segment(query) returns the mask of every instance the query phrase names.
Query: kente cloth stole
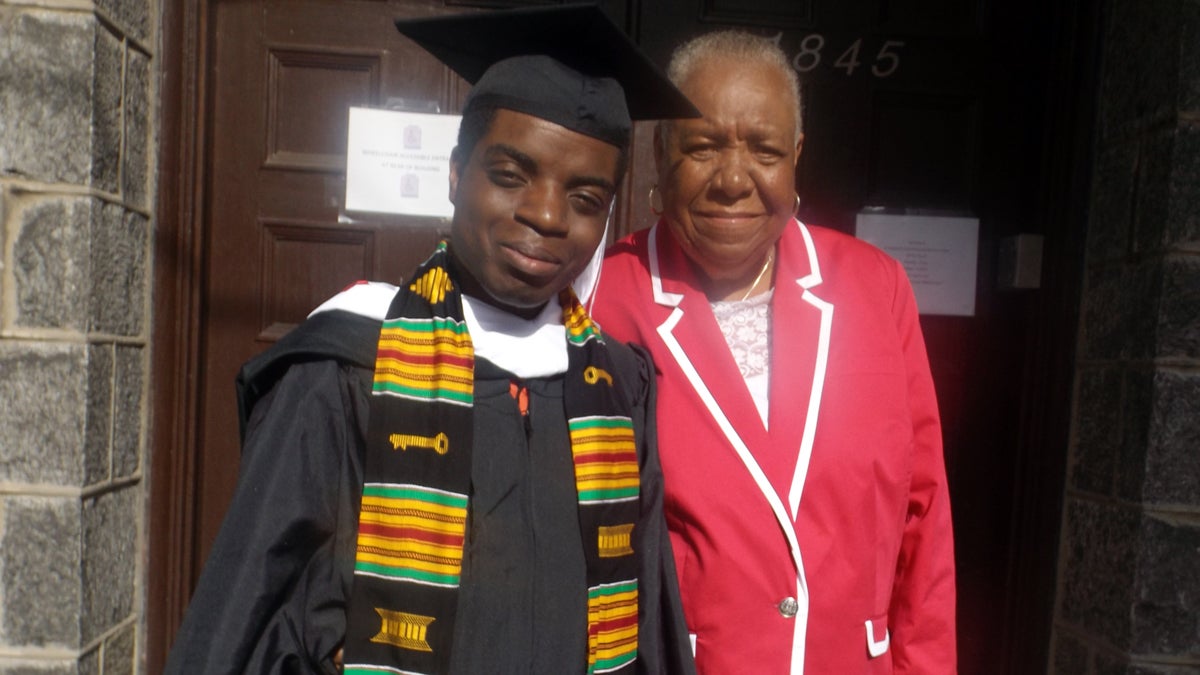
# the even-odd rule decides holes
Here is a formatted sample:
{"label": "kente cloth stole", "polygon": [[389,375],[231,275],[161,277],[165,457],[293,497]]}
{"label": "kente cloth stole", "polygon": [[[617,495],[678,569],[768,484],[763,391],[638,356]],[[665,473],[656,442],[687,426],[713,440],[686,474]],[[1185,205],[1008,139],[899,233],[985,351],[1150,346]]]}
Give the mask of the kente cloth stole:
{"label": "kente cloth stole", "polygon": [[[443,241],[392,302],[381,330],[370,413],[353,587],[348,605],[344,662],[347,675],[386,673],[429,675],[449,672],[464,545],[470,546],[471,452],[488,452],[486,441],[476,447],[473,435],[473,347],[463,315],[461,294],[449,273],[447,245]],[[569,288],[560,295],[568,344],[568,370],[564,382],[564,402],[574,463],[582,538],[587,567],[587,597],[587,673],[632,672],[637,653],[638,609],[637,564],[631,536],[639,514],[639,475],[630,404],[620,392],[604,338]]]}

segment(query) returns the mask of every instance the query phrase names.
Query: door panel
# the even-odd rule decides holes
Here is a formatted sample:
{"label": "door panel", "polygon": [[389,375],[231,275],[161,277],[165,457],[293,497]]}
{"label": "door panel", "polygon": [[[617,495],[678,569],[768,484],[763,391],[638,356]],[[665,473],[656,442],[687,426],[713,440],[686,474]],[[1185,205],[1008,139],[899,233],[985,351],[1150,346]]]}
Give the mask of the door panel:
{"label": "door panel", "polygon": [[222,2],[215,5],[211,142],[208,167],[208,256],[204,282],[198,467],[194,570],[206,558],[235,486],[239,452],[232,381],[240,365],[298,324],[317,304],[359,278],[399,282],[433,247],[445,228],[437,219],[348,214],[342,211],[348,107],[377,106],[397,97],[415,101],[433,101],[442,110],[455,110],[465,89],[460,80],[418,46],[399,35],[390,22],[394,17],[435,14],[446,11],[440,2],[333,2],[318,0],[261,0],[254,2]]}

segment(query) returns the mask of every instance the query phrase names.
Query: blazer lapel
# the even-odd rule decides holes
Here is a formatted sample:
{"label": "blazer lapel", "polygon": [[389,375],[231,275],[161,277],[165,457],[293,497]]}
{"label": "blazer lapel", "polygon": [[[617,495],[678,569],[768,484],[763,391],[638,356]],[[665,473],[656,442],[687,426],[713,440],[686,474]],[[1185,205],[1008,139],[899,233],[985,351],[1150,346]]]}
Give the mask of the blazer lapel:
{"label": "blazer lapel", "polygon": [[793,520],[797,515],[819,420],[820,404],[825,378],[834,306],[817,296],[822,279],[817,255],[810,234],[803,224],[793,220],[781,238],[773,304],[772,337],[772,365],[770,389],[770,445],[782,451],[772,457],[771,473],[786,476],[788,505]]}
{"label": "blazer lapel", "polygon": [[[733,426],[736,434],[749,449],[766,448],[767,434],[760,416],[716,322],[707,298],[701,290],[685,254],[670,239],[673,235],[663,226],[651,235],[652,243],[656,244],[659,275],[654,275],[663,292],[655,300],[674,306],[680,312],[669,331],[680,351],[676,358],[684,368],[690,367],[698,373],[700,382],[705,383],[718,411],[707,405],[709,415],[723,414]],[[786,494],[786,486],[779,494]]]}
{"label": "blazer lapel", "polygon": [[[730,377],[740,377],[717,328],[705,329],[698,324],[707,311],[706,323],[716,325],[703,294],[685,280],[690,280],[690,269],[661,221],[649,234],[648,251],[652,290],[655,302],[671,310],[665,321],[657,327],[657,332],[668,352],[680,368],[704,410],[714,419],[732,450],[739,458],[769,506],[786,540],[796,575],[797,599],[801,607],[795,618],[796,645],[793,651],[793,662],[803,663],[809,593],[802,554],[795,526],[795,512],[789,510],[784,498],[785,493],[774,485],[750,449],[755,435],[767,436],[747,391],[732,395],[709,383],[728,382]],[[698,295],[705,304],[702,308],[687,299]],[[754,426],[745,422],[752,415]],[[771,446],[760,442],[757,447],[766,448]],[[725,350],[717,359],[718,348]],[[737,397],[744,397],[746,402],[738,402]],[[721,400],[730,408],[722,409]],[[728,366],[713,365],[728,362]]]}

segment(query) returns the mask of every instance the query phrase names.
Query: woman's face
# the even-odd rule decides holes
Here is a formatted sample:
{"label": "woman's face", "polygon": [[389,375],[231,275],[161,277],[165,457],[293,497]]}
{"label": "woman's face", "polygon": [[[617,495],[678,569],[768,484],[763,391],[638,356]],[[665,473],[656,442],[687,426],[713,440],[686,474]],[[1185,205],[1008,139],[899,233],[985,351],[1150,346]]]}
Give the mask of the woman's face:
{"label": "woman's face", "polygon": [[796,134],[795,104],[788,100],[790,90],[785,75],[768,66],[725,59],[708,59],[698,64],[679,89],[703,112],[703,119],[674,120],[660,129],[667,135],[654,144],[665,218],[680,244],[713,288],[733,289],[748,284],[762,268],[764,258],[792,216],[795,197],[795,171],[803,139]]}

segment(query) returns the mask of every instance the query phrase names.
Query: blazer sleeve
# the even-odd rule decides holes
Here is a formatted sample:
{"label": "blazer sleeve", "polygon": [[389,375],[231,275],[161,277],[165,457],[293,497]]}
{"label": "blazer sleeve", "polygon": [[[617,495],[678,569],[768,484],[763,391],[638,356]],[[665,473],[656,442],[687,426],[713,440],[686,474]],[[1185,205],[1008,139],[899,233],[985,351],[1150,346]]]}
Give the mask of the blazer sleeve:
{"label": "blazer sleeve", "polygon": [[908,392],[913,431],[912,466],[908,504],[889,615],[889,625],[894,672],[898,675],[935,675],[956,673],[956,609],[954,551],[950,503],[944,462],[941,429],[936,398],[912,289],[901,267],[897,263],[894,310],[907,368]]}
{"label": "blazer sleeve", "polygon": [[638,675],[695,675],[695,667],[686,626],[673,556],[663,509],[664,490],[662,472],[658,456],[655,405],[655,375],[650,355],[637,345],[629,345],[639,360],[641,391],[633,403],[635,429],[639,430],[638,442],[641,514],[636,528],[639,547],[639,648],[637,667]]}
{"label": "blazer sleeve", "polygon": [[367,394],[361,373],[330,360],[296,365],[257,403],[247,426],[239,478],[232,503],[216,539],[168,659],[165,673],[195,675],[243,673],[336,673],[331,657],[345,638],[344,606],[350,577],[344,550],[352,550],[359,496],[361,442]]}

